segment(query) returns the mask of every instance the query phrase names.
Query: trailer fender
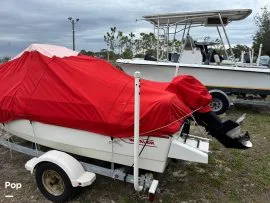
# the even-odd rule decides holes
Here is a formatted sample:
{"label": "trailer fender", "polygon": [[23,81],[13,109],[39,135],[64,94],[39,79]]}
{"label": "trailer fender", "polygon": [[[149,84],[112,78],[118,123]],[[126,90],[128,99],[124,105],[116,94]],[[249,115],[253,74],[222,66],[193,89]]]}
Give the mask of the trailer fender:
{"label": "trailer fender", "polygon": [[87,186],[92,184],[96,178],[96,175],[93,173],[85,171],[83,167],[80,162],[70,155],[66,153],[60,151],[54,150],[52,150],[45,153],[39,157],[35,157],[30,160],[25,164],[25,168],[32,173],[33,173],[35,168],[40,164],[44,162],[48,162],[53,163],[60,167],[66,173],[70,180],[73,187],[77,187],[80,186],[82,187]]}
{"label": "trailer fender", "polygon": [[[225,98],[226,97],[227,100],[230,101],[230,99],[228,95],[223,91],[218,89],[213,89],[209,90],[209,92],[210,94],[215,92],[218,93],[222,94]],[[230,104],[231,106],[231,103]]]}

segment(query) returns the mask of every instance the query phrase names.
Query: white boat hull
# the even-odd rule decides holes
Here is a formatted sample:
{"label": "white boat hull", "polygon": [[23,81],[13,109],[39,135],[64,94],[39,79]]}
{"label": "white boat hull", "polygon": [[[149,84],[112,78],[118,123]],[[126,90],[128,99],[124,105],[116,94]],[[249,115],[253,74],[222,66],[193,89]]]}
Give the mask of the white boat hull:
{"label": "white boat hull", "polygon": [[[27,120],[17,120],[1,126],[3,128],[8,132],[28,141],[35,142],[41,145],[55,149],[83,156],[105,161],[112,162],[129,166],[133,166],[133,138],[126,138],[122,139],[114,138],[112,142],[111,137],[80,130],[45,124],[37,122],[32,122],[32,124]],[[167,164],[169,151],[172,158],[177,157],[186,160],[196,161],[198,162],[207,163],[208,160],[208,156],[207,152],[209,147],[209,142],[202,142],[200,149],[195,149],[196,143],[192,141],[183,144],[183,139],[170,136],[165,136],[163,137],[150,137],[147,142],[147,137],[140,137],[139,153],[142,149],[142,152],[139,158],[139,168],[159,172],[163,172]],[[170,152],[171,144],[173,147],[173,152]],[[146,141],[146,146],[144,146]]]}
{"label": "white boat hull", "polygon": [[202,82],[206,86],[210,88],[218,88],[233,89],[248,90],[256,92],[270,94],[270,69],[248,68],[225,66],[203,65],[174,63],[170,62],[159,62],[140,60],[134,60],[119,59],[117,62],[127,74],[132,75],[136,71],[140,71],[142,74],[142,78],[150,80],[166,82],[170,82],[175,75],[177,65],[179,69],[178,75],[182,75],[186,74],[194,76]]}

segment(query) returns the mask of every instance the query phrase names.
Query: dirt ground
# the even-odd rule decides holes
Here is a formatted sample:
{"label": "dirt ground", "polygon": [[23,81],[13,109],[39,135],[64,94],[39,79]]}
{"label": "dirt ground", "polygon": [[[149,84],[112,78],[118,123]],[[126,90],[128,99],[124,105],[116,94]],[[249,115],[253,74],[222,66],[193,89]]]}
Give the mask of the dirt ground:
{"label": "dirt ground", "polygon": [[[250,132],[254,146],[252,149],[243,151],[230,149],[226,149],[213,139],[210,145],[212,153],[209,156],[209,164],[190,163],[182,161],[175,163],[170,163],[167,170],[164,174],[154,174],[154,177],[160,181],[159,187],[161,192],[156,196],[155,202],[165,203],[170,202],[194,203],[201,202],[251,202],[270,203],[270,112],[265,110],[258,110],[248,107],[230,110],[223,118],[236,118],[244,112],[247,112],[247,117],[243,127]],[[48,202],[41,194],[36,186],[34,176],[24,169],[24,163],[31,158],[17,152],[12,152],[12,159],[9,152],[6,148],[0,147],[0,202]],[[72,202],[106,202],[110,203],[119,202],[147,202],[147,193],[138,193],[134,192],[133,185],[114,180],[97,175],[97,181],[91,186],[82,189]],[[5,189],[5,182],[21,183],[22,189]],[[14,197],[6,199],[5,195],[13,195]]]}

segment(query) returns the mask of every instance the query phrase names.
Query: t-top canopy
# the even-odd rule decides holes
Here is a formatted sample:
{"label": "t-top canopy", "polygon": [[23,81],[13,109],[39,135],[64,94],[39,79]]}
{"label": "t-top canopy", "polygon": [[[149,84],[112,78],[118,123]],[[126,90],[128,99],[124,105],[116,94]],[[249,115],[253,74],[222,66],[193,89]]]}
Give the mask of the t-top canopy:
{"label": "t-top canopy", "polygon": [[232,10],[221,10],[209,11],[191,12],[175,13],[165,14],[153,15],[143,16],[143,19],[157,26],[162,26],[173,25],[177,24],[178,25],[185,25],[186,23],[199,24],[207,26],[216,25],[220,24],[219,14],[220,14],[223,20],[224,25],[227,25],[229,22],[236,21],[244,19],[252,13],[252,9],[236,9]]}

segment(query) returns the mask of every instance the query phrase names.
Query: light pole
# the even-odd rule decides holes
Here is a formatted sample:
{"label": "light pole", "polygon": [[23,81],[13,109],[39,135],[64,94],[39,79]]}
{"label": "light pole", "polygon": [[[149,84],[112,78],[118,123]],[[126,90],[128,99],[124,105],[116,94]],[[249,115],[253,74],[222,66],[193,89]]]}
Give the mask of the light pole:
{"label": "light pole", "polygon": [[72,19],[72,17],[70,17],[67,19],[71,22],[72,26],[73,38],[73,49],[75,52],[75,24],[79,21],[78,17],[76,20]]}

